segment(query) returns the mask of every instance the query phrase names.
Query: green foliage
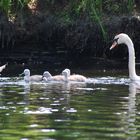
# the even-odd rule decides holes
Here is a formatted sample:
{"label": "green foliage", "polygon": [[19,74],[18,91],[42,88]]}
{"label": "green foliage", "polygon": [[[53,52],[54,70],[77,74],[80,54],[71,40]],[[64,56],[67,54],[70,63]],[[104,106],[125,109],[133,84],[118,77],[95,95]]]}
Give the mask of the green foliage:
{"label": "green foliage", "polygon": [[0,3],[0,8],[2,8],[8,15],[8,13],[11,8],[11,4],[12,0],[1,0]]}
{"label": "green foliage", "polygon": [[134,0],[128,0],[127,4],[128,2],[127,7],[127,8],[129,12],[132,12],[134,8]]}
{"label": "green foliage", "polygon": [[106,14],[111,15],[109,14],[114,15],[127,14],[131,14],[133,11],[135,2],[134,4],[134,0],[106,0],[104,1],[103,2],[103,12]]}
{"label": "green foliage", "polygon": [[91,18],[93,18],[96,22],[97,20],[97,22],[99,25],[101,29],[104,39],[106,40],[106,32],[103,26],[101,18],[102,12],[102,0],[97,0],[93,2],[91,0],[91,3],[89,4],[91,7],[91,11],[90,9],[91,13]]}
{"label": "green foliage", "polygon": [[[135,0],[37,0],[37,4],[41,3],[41,2],[45,5],[43,5],[46,9],[46,13],[51,15],[51,14],[55,16],[64,24],[66,24],[73,23],[75,20],[80,19],[84,20],[89,19],[93,22],[99,25],[101,29],[104,39],[106,40],[106,32],[103,23],[103,19],[110,16],[114,15],[127,14],[131,14],[133,11],[135,2],[133,1]],[[0,0],[0,8],[3,9],[9,18],[16,17],[15,15],[21,10],[21,13],[23,8],[25,5],[26,7],[29,2],[33,2],[30,0]]]}
{"label": "green foliage", "polygon": [[[127,13],[127,14],[132,12],[134,8],[134,0],[44,0],[43,2],[47,3],[45,4],[47,5],[43,5],[47,7],[46,11],[53,9],[53,12],[56,13],[60,12],[64,13],[68,15],[72,18],[75,17],[75,18],[80,17],[80,18],[83,17],[88,16],[93,19],[93,18],[97,20],[97,15],[100,19],[103,15],[108,14],[113,14],[117,15],[119,14],[123,14]],[[8,14],[12,12],[14,8],[21,9],[31,1],[32,0],[1,0],[0,3],[0,8],[1,8]],[[38,3],[42,3],[41,0],[37,0]]]}
{"label": "green foliage", "polygon": [[[134,0],[75,0],[73,1],[71,0],[65,4],[68,4],[64,6],[65,8],[58,13],[58,11],[57,10],[57,15],[62,16],[64,21],[72,21],[78,19],[85,19],[89,18],[90,19],[94,22],[96,22],[100,27],[104,38],[106,41],[106,32],[104,26],[102,22],[104,17],[107,17],[108,19],[108,15],[112,16],[113,15],[117,15],[117,16],[121,14],[130,14],[133,12],[134,4]],[[53,4],[55,5],[56,0],[53,0]]]}
{"label": "green foliage", "polygon": [[0,8],[9,16],[13,10],[11,9],[14,9],[16,6],[16,8],[20,8],[20,9],[24,7],[26,5],[28,5],[26,4],[30,1],[28,0],[1,0],[0,3]]}
{"label": "green foliage", "polygon": [[102,0],[82,0],[78,1],[71,1],[70,4],[70,10],[69,8],[68,13],[72,13],[70,14],[71,16],[71,18],[87,18],[87,16],[93,21],[99,24],[100,28],[101,28],[104,39],[106,39],[106,33],[102,23],[102,14],[103,16],[102,9],[102,2],[103,4]]}
{"label": "green foliage", "polygon": [[[3,48],[9,45],[10,43],[11,45],[11,47],[14,43],[14,30],[12,24],[11,25],[8,21],[8,17],[10,21],[11,20],[12,20],[16,12],[18,12],[18,10],[23,8],[28,2],[30,0],[1,0],[0,3],[0,8],[5,14],[6,12],[7,17],[7,21],[5,17],[2,21],[1,19],[0,26],[0,44],[2,48]],[[2,19],[2,16],[1,17]]]}

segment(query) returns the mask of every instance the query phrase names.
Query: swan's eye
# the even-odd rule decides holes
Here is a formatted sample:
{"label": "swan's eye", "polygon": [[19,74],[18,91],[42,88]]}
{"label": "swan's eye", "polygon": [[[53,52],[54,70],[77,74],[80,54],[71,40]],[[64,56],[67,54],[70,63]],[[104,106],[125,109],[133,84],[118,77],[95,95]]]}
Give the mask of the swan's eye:
{"label": "swan's eye", "polygon": [[118,44],[118,39],[120,38],[116,38],[112,41],[115,42]]}

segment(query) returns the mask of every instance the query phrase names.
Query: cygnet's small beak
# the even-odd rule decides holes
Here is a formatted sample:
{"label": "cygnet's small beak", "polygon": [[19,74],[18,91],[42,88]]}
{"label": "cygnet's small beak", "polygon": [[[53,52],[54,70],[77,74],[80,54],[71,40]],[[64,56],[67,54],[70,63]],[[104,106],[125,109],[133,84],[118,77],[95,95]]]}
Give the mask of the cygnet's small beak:
{"label": "cygnet's small beak", "polygon": [[117,42],[115,40],[110,48],[110,50],[111,50],[117,46]]}
{"label": "cygnet's small beak", "polygon": [[24,75],[24,71],[23,73],[19,74],[19,78],[20,77]]}
{"label": "cygnet's small beak", "polygon": [[43,75],[42,75],[42,79],[47,78]]}
{"label": "cygnet's small beak", "polygon": [[49,81],[48,78],[47,79],[44,75],[42,78],[42,79],[44,82],[48,82]]}

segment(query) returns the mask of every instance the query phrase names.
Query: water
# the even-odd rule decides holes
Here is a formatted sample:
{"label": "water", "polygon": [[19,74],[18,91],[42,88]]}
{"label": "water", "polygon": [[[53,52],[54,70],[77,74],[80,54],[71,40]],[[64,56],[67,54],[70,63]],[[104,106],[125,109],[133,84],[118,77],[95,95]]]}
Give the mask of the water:
{"label": "water", "polygon": [[52,83],[34,83],[29,85],[24,83],[22,80],[17,80],[17,77],[11,78],[1,78],[0,87],[0,139],[3,140],[95,140],[93,139],[100,140],[138,140],[140,137],[140,94],[139,87],[138,83],[131,83],[126,76],[120,78],[120,75],[116,76],[107,76],[110,74],[105,74],[102,77],[96,76],[93,79],[91,75],[87,83]]}

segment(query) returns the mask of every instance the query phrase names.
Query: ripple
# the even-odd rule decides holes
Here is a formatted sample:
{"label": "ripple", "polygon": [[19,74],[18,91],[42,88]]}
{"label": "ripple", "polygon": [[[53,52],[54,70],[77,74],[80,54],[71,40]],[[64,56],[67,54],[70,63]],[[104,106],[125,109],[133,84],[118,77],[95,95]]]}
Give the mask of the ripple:
{"label": "ripple", "polygon": [[130,79],[126,78],[122,78],[114,77],[106,76],[108,77],[101,77],[93,78],[89,78],[90,80],[89,84],[90,83],[92,82],[90,81],[96,81],[93,83],[98,84],[119,84],[123,85],[121,84],[128,85],[130,83]]}
{"label": "ripple", "polygon": [[53,106],[58,106],[62,104],[59,103],[53,103],[49,105]]}
{"label": "ripple", "polygon": [[42,132],[55,132],[57,130],[53,129],[41,129]]}
{"label": "ripple", "polygon": [[20,140],[30,140],[27,138],[23,138]]}
{"label": "ripple", "polygon": [[67,110],[65,111],[69,113],[73,113],[77,112],[77,110],[73,108],[71,108]]}
{"label": "ripple", "polygon": [[30,127],[33,128],[38,127],[38,124],[31,124]]}
{"label": "ripple", "polygon": [[[90,78],[89,77],[90,81],[86,83],[67,83],[41,83],[25,84],[24,81],[4,81],[0,83],[1,101],[1,108],[0,106],[1,114],[1,126],[3,130],[0,131],[3,140],[5,136],[16,139],[18,137],[22,137],[23,140],[27,138],[46,139],[51,139],[53,136],[57,139],[122,139],[127,137],[127,131],[131,132],[131,130],[139,134],[139,119],[140,112],[138,104],[139,99],[139,95],[135,96],[135,90],[132,90],[132,94],[134,91],[134,96],[129,97],[129,86],[123,86],[129,84],[130,80],[126,78],[122,78],[114,77],[106,76],[108,77],[100,77]],[[132,127],[138,128],[136,131]],[[30,93],[25,96],[26,92]],[[11,91],[15,91],[14,95]],[[11,107],[15,105],[15,108]],[[18,131],[19,129],[24,131]],[[27,103],[23,102],[26,101]],[[140,135],[136,134],[138,136]]]}
{"label": "ripple", "polygon": [[93,91],[95,89],[91,88],[75,88],[79,90],[80,90]]}
{"label": "ripple", "polygon": [[27,114],[51,114],[52,112],[50,108],[40,107],[39,109],[35,111],[27,110],[23,113]]}
{"label": "ripple", "polygon": [[[116,77],[107,76],[105,77],[98,77],[90,78],[92,77],[87,78],[87,81],[85,83],[101,84],[126,84],[130,83],[130,82],[129,78],[122,78],[124,77],[120,78]],[[29,84],[24,82],[24,80],[22,80],[17,77],[1,77],[0,80],[0,86],[5,85],[5,84],[8,85],[22,85],[27,86],[31,84],[38,85],[51,85],[55,84],[53,85],[64,84],[64,83],[67,84],[64,82],[57,82],[59,81],[55,82],[55,81],[47,83],[41,82],[34,82]],[[74,82],[76,81],[68,83],[73,85],[76,84],[80,84],[80,85],[84,84],[84,82]]]}
{"label": "ripple", "polygon": [[52,112],[58,112],[60,110],[58,109],[51,109]]}

